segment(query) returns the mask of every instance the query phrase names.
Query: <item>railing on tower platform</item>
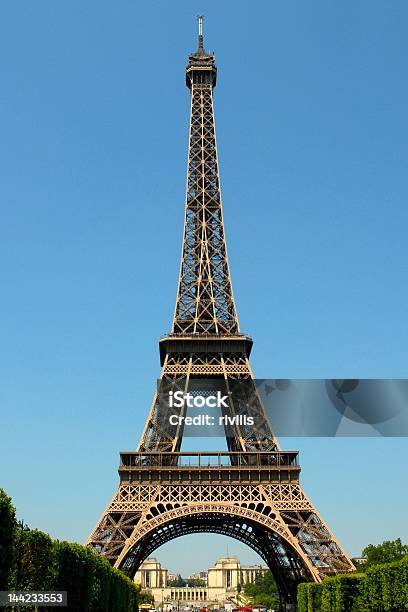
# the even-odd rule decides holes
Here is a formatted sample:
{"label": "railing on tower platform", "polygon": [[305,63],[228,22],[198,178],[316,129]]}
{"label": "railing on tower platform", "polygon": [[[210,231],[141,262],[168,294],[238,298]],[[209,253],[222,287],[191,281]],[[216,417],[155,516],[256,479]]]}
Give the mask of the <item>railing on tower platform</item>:
{"label": "railing on tower platform", "polygon": [[145,468],[149,469],[153,466],[179,469],[188,468],[223,468],[238,467],[259,469],[271,467],[298,467],[298,451],[250,452],[161,452],[121,452],[121,459],[120,468]]}

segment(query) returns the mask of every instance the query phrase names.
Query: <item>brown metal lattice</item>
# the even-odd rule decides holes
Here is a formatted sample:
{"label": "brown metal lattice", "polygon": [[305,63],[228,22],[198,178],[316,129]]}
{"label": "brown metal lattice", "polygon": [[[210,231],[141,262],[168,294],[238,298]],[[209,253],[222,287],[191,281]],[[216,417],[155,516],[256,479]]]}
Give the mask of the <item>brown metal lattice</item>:
{"label": "brown metal lattice", "polygon": [[133,576],[142,561],[159,546],[174,537],[198,531],[209,531],[226,534],[241,540],[259,552],[274,572],[283,600],[294,601],[296,582],[306,579],[321,581],[327,574],[352,570],[354,566],[301,488],[297,453],[281,452],[255,387],[251,390],[251,399],[233,400],[229,409],[232,415],[246,413],[255,417],[255,427],[239,425],[227,433],[228,453],[179,453],[184,429],[180,426],[166,427],[161,423],[158,398],[162,389],[187,391],[193,380],[211,378],[222,379],[227,389],[234,382],[245,380],[250,388],[254,383],[249,357],[253,341],[240,331],[232,289],[224,232],[213,104],[213,92],[217,75],[214,56],[205,52],[201,32],[197,52],[190,55],[185,79],[191,94],[191,109],[185,217],[181,266],[172,332],[160,341],[162,370],[158,387],[136,452],[121,454],[120,485],[87,542],[90,547]]}

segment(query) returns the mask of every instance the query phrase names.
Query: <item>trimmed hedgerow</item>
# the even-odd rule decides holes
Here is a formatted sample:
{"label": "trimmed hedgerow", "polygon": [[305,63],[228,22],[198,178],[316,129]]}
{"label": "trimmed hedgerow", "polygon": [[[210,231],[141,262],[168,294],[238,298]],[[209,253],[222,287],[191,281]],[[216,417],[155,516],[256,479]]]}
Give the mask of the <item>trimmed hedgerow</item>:
{"label": "trimmed hedgerow", "polygon": [[68,610],[77,610],[97,612],[132,612],[138,609],[139,589],[127,576],[120,571],[111,567],[107,560],[94,554],[91,550],[83,546],[66,542],[55,542],[55,569],[54,590],[67,590],[68,604]]}
{"label": "trimmed hedgerow", "polygon": [[[93,553],[89,548],[73,543],[52,540],[49,535],[35,529],[31,530],[22,522],[16,523],[15,511],[10,498],[0,488],[0,590],[33,591],[67,591],[67,612],[135,612],[138,608],[140,587],[132,582],[124,573],[112,567],[106,559]],[[39,612],[46,611],[45,607],[38,607]]]}
{"label": "trimmed hedgerow", "polygon": [[3,489],[0,489],[0,590],[8,590],[10,574],[12,567],[13,546],[14,532],[16,523],[15,514],[15,509],[10,498]]}
{"label": "trimmed hedgerow", "polygon": [[373,566],[367,570],[366,577],[361,589],[360,601],[361,603],[361,610],[380,610],[386,612],[400,612],[404,610],[408,610],[408,556],[400,560],[394,562]]}
{"label": "trimmed hedgerow", "polygon": [[374,566],[368,569],[366,574],[353,573],[328,577],[321,583],[303,583],[298,586],[298,612],[401,612],[408,609],[408,556],[400,560],[390,563]]}
{"label": "trimmed hedgerow", "polygon": [[321,584],[315,583],[301,583],[298,588],[298,612],[312,612],[320,610],[321,602]]}

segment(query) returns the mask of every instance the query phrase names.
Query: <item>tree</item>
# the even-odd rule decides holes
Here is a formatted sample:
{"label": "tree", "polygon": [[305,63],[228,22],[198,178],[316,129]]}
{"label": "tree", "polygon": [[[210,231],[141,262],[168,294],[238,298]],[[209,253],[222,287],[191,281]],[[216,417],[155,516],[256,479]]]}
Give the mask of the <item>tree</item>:
{"label": "tree", "polygon": [[[87,612],[92,609],[92,589],[94,577],[94,569],[95,561],[93,553],[89,550],[80,545],[57,540],[54,545],[55,549],[56,563],[57,569],[54,586],[55,590],[67,591],[70,595],[69,600],[70,609],[75,610],[80,610]],[[119,592],[115,597],[119,599]]]}
{"label": "tree", "polygon": [[15,526],[13,537],[13,550],[12,569],[9,580],[11,589],[18,590],[23,583],[24,569],[25,542],[26,542],[25,537],[30,528],[25,524],[23,520],[20,520]]}
{"label": "tree", "polygon": [[12,563],[12,557],[14,532],[16,523],[15,514],[15,509],[11,502],[11,498],[7,495],[3,489],[0,489],[0,590],[7,590],[9,585],[9,579]]}
{"label": "tree", "polygon": [[182,587],[186,586],[186,581],[182,578],[180,574],[179,573],[174,581],[169,582],[169,586],[174,587]]}
{"label": "tree", "polygon": [[[0,590],[29,591],[68,591],[67,612],[134,612],[137,608],[140,589],[122,572],[112,567],[106,559],[93,553],[89,548],[73,543],[54,541],[46,534],[36,529],[30,530],[22,521],[16,522],[15,511],[10,498],[0,488]],[[45,612],[46,607],[36,607],[37,612]]]}
{"label": "tree", "polygon": [[53,564],[54,554],[53,543],[49,535],[42,532],[36,529],[30,531],[22,521],[16,531],[15,544],[15,566],[13,574],[13,588],[17,591],[41,590],[45,591],[51,588],[53,576]]}
{"label": "tree", "polygon": [[244,594],[248,597],[252,599],[253,604],[263,606],[267,608],[274,608],[279,606],[279,596],[277,586],[272,574],[269,570],[262,576],[257,577],[256,583],[246,583],[243,587]]}
{"label": "tree", "polygon": [[188,579],[184,581],[189,584],[187,585],[190,587],[204,587],[206,586],[206,582],[202,579],[198,578],[188,578]]}
{"label": "tree", "polygon": [[139,596],[139,603],[146,603],[153,604],[155,603],[154,596],[150,593],[146,591],[141,590]]}
{"label": "tree", "polygon": [[384,541],[382,544],[376,545],[369,544],[363,551],[363,556],[367,557],[367,562],[364,566],[364,569],[374,565],[396,561],[408,554],[408,545],[403,545],[400,538],[392,541]]}

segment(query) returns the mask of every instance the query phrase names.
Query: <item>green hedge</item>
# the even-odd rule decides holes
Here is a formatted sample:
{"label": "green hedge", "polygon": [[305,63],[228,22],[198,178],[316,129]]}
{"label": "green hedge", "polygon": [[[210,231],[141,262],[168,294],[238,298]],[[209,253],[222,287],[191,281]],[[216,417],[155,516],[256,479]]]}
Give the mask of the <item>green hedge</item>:
{"label": "green hedge", "polygon": [[111,567],[107,560],[94,554],[87,548],[79,545],[66,542],[55,542],[55,565],[54,590],[66,590],[68,594],[68,609],[75,610],[98,612],[132,612],[137,609],[139,588],[123,573]]}
{"label": "green hedge", "polygon": [[366,574],[344,574],[326,578],[322,583],[303,583],[298,586],[298,612],[402,612],[408,609],[408,556],[399,561],[375,566],[368,569]]}
{"label": "green hedge", "polygon": [[361,590],[361,610],[371,610],[389,612],[400,612],[404,610],[408,610],[408,555],[401,560],[390,563],[373,566],[367,570],[366,579]]}
{"label": "green hedge", "polygon": [[316,583],[301,583],[298,588],[298,612],[313,612],[316,610],[320,610],[321,602],[321,585]]}
{"label": "green hedge", "polygon": [[12,504],[11,498],[7,495],[3,489],[0,489],[0,590],[8,590],[9,580],[12,564],[14,530],[16,522],[15,515],[15,509]]}
{"label": "green hedge", "polygon": [[14,543],[14,562],[10,578],[9,585],[12,590],[46,590],[67,591],[68,611],[79,612],[133,612],[138,609],[139,589],[126,575],[112,567],[106,559],[95,554],[89,549],[78,544],[51,540],[49,536],[37,530],[28,531],[17,528]]}
{"label": "green hedge", "polygon": [[[36,529],[31,530],[22,523],[16,523],[15,511],[10,498],[0,488],[0,590],[33,591],[61,590],[67,592],[68,606],[65,610],[75,612],[135,612],[138,608],[140,586],[134,584],[124,573],[113,568],[106,559],[93,553],[89,548],[73,543],[54,541],[46,534]],[[47,609],[39,607],[38,612]]]}
{"label": "green hedge", "polygon": [[401,612],[408,609],[408,555],[401,560],[374,566],[368,568],[366,574],[342,574],[324,579],[320,584],[314,583],[303,583],[298,586],[298,612]]}
{"label": "green hedge", "polygon": [[336,611],[354,612],[356,603],[359,605],[358,603],[360,595],[360,591],[365,579],[365,575],[361,573],[357,573],[350,575],[343,575],[339,576],[335,586],[335,609]]}
{"label": "green hedge", "polygon": [[38,530],[29,530],[21,525],[15,529],[14,536],[14,545],[13,566],[11,574],[10,586],[12,590],[21,591],[37,590],[39,591],[52,589],[53,578],[54,543],[48,535]]}
{"label": "green hedge", "polygon": [[351,612],[361,608],[356,607],[360,594],[360,590],[361,586],[364,582],[365,578],[364,574],[345,574],[332,577],[326,578],[321,585],[321,612]]}

